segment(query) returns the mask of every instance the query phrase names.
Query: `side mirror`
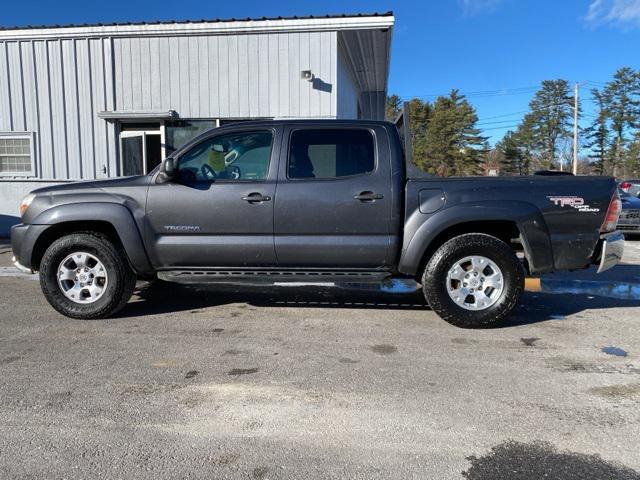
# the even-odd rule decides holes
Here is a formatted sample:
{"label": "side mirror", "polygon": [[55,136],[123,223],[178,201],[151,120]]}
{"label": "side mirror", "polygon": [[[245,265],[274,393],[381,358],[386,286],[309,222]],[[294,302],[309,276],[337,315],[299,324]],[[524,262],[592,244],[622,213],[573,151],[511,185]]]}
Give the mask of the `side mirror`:
{"label": "side mirror", "polygon": [[164,167],[163,169],[167,177],[172,178],[175,176],[175,166],[174,159],[170,157],[164,160]]}
{"label": "side mirror", "polygon": [[175,162],[173,158],[169,157],[163,161],[161,169],[159,174],[157,178],[157,183],[165,183],[169,181],[175,177],[176,173],[175,166]]}

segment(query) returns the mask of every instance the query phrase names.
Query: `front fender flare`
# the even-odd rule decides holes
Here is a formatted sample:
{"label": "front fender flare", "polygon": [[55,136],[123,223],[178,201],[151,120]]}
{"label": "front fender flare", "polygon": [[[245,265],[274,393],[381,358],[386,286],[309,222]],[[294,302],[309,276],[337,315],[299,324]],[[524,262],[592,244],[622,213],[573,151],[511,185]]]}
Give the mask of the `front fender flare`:
{"label": "front fender flare", "polygon": [[[51,227],[62,223],[84,221],[98,221],[107,223],[113,226],[125,251],[132,268],[139,274],[151,274],[153,270],[145,250],[142,238],[132,214],[128,208],[121,204],[101,202],[89,202],[87,203],[78,203],[55,206],[40,213],[32,220],[31,224],[38,227],[38,236],[47,231],[42,226]],[[38,238],[32,239],[34,245]]]}
{"label": "front fender flare", "polygon": [[417,275],[420,267],[424,254],[435,239],[447,229],[464,223],[490,221],[505,221],[514,222],[518,228],[531,273],[541,273],[553,270],[553,256],[550,238],[546,223],[540,211],[536,206],[526,202],[512,201],[487,201],[461,204],[446,208],[430,216],[423,215],[417,210],[412,214],[406,223],[404,240],[398,268],[401,273],[409,275]]}

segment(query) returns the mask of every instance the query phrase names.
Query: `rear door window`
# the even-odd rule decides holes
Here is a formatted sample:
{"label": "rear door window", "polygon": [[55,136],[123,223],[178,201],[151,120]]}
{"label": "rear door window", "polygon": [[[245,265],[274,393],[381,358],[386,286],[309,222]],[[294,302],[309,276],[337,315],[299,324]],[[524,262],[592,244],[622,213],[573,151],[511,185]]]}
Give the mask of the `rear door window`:
{"label": "rear door window", "polygon": [[289,150],[288,161],[288,179],[327,179],[345,177],[368,173],[375,169],[374,141],[371,132],[361,129],[311,129],[307,130],[297,130],[292,133]]}

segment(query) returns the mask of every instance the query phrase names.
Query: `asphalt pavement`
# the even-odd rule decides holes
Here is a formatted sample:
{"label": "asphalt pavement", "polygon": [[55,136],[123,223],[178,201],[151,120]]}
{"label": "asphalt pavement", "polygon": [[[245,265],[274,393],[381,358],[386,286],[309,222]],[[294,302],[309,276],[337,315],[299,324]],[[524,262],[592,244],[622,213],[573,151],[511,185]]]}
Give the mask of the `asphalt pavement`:
{"label": "asphalt pavement", "polygon": [[[240,289],[235,287],[196,288],[160,283],[139,283],[136,295],[119,316],[102,322],[65,319],[48,306],[35,279],[9,269],[8,246],[0,246],[0,478],[110,478],[311,479],[320,478],[387,479],[640,479],[640,298],[620,298],[576,290],[566,294],[526,293],[513,319],[501,329],[464,330],[446,324],[427,308],[419,294],[398,295],[312,286]],[[601,278],[588,271],[561,278],[615,284],[640,284],[640,242],[627,242],[625,263]]]}

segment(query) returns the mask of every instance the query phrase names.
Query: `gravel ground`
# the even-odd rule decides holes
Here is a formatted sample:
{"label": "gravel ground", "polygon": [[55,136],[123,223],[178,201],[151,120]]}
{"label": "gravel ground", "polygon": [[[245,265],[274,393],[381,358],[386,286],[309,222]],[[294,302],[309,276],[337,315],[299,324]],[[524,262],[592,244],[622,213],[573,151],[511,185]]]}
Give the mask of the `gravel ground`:
{"label": "gravel ground", "polygon": [[[457,329],[442,321],[426,307],[419,295],[394,295],[312,287],[239,290],[230,287],[198,289],[166,284],[140,284],[136,296],[117,318],[104,321],[76,321],[58,315],[46,303],[33,276],[15,276],[5,267],[0,273],[0,478],[293,478],[581,479],[640,479],[640,331],[640,299],[623,300],[587,295],[525,294],[519,311],[505,328],[479,331]],[[640,243],[628,243],[626,265],[604,279],[630,282],[640,274]],[[0,246],[0,265],[8,265],[7,246]]]}

